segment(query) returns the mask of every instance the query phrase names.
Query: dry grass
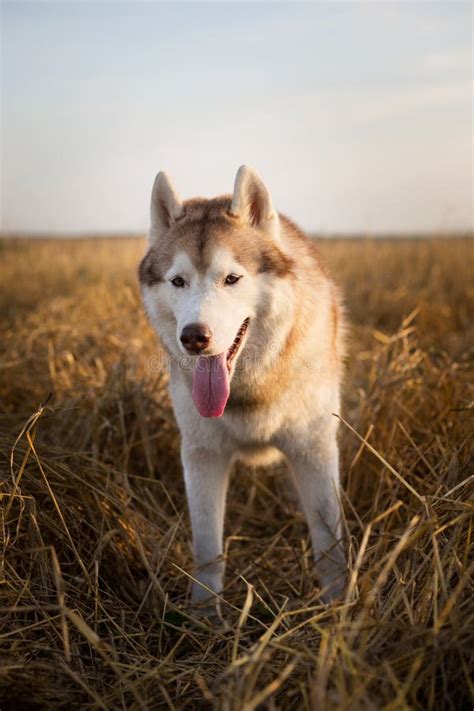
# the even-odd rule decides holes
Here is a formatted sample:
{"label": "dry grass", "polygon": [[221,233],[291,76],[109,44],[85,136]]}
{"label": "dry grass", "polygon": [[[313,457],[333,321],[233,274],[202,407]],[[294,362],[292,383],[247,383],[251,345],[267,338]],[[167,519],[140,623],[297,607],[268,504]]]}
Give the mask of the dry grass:
{"label": "dry grass", "polygon": [[321,245],[338,281],[344,286],[354,326],[341,437],[345,507],[353,572],[346,603],[331,607],[318,605],[306,527],[287,489],[286,472],[239,470],[233,476],[226,527],[228,564],[225,595],[228,628],[212,628],[189,615],[186,605],[190,565],[190,534],[178,457],[178,437],[165,388],[166,375],[155,368],[156,343],[141,311],[134,268],[144,247],[140,241],[2,242],[1,303],[4,325],[1,347],[1,432],[0,709],[100,708],[105,709],[217,708],[232,711],[259,709],[462,709],[471,707],[474,634],[472,539],[472,437],[473,251],[469,240],[400,242],[336,241]]}

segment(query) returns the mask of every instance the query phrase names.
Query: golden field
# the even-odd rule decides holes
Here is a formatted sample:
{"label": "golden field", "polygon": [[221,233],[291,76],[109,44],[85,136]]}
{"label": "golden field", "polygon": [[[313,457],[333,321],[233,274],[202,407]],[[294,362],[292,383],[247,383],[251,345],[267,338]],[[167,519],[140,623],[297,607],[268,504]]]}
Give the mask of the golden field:
{"label": "golden field", "polygon": [[352,576],[345,601],[325,607],[318,600],[307,530],[283,468],[265,471],[240,468],[233,473],[226,524],[227,573],[223,607],[227,623],[220,628],[195,618],[186,606],[191,566],[190,532],[178,454],[179,439],[166,391],[166,372],[159,366],[158,345],[141,309],[135,267],[144,250],[143,240],[5,240],[0,243],[0,300],[2,319],[0,366],[1,555],[0,560],[0,709],[221,709],[228,711],[308,709],[329,710],[470,709],[473,699],[474,604],[473,599],[473,466],[474,242],[455,238],[407,240],[321,240],[321,251],[344,292],[352,326],[341,431],[343,497]]}

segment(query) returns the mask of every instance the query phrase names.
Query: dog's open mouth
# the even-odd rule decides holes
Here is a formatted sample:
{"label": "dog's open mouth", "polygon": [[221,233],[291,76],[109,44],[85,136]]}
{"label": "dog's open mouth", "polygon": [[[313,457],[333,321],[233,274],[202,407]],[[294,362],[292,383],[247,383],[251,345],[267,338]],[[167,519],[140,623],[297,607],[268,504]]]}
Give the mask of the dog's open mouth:
{"label": "dog's open mouth", "polygon": [[212,356],[199,356],[196,360],[193,372],[192,395],[195,406],[203,417],[220,417],[224,412],[230,392],[230,378],[233,364],[244,342],[250,319],[246,318],[241,326],[231,346],[227,352]]}
{"label": "dog's open mouth", "polygon": [[235,338],[233,343],[227,353],[227,366],[230,373],[231,366],[237,354],[240,349],[246,332],[249,324],[250,319],[248,317],[242,324]]}

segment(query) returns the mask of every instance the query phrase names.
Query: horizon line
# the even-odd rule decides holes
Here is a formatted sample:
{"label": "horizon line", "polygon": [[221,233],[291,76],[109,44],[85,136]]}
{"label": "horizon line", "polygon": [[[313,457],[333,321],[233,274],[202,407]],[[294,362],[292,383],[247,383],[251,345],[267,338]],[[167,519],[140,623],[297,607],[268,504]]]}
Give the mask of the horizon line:
{"label": "horizon line", "polygon": [[[436,230],[406,230],[402,231],[392,230],[358,230],[354,231],[334,230],[301,230],[311,238],[332,239],[369,239],[373,238],[390,239],[463,238],[474,238],[474,225],[472,228]],[[148,230],[119,230],[53,231],[26,231],[0,230],[0,240],[19,240],[36,239],[40,240],[95,239],[146,239],[148,235]]]}

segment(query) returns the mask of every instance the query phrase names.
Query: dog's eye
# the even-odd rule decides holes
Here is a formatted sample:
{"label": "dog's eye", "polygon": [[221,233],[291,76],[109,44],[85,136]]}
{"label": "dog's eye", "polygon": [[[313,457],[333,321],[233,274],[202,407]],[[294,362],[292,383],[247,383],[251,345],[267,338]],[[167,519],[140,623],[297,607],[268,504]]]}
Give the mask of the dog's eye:
{"label": "dog's eye", "polygon": [[241,278],[241,276],[233,274],[230,274],[225,278],[224,283],[226,285],[232,285],[238,282]]}
{"label": "dog's eye", "polygon": [[171,278],[171,284],[177,288],[182,288],[185,286],[185,282],[183,278],[179,276],[175,276],[172,280]]}

